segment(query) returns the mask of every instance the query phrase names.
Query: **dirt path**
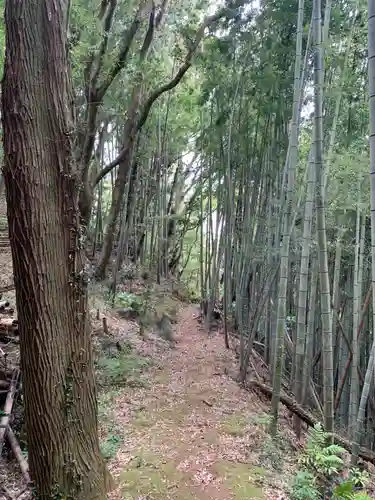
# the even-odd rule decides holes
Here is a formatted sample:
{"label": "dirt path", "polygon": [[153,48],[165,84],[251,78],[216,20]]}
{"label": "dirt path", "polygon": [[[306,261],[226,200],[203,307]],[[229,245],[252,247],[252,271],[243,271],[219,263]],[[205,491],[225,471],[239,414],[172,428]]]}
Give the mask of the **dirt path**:
{"label": "dirt path", "polygon": [[[124,436],[115,459],[111,463],[111,469],[120,484],[119,490],[111,495],[111,500],[129,499],[170,500],[206,499],[219,500],[247,500],[251,498],[283,498],[270,483],[274,482],[275,472],[269,474],[265,468],[259,466],[259,453],[264,450],[265,435],[260,416],[267,409],[256,397],[241,389],[226,373],[228,366],[234,366],[233,352],[225,350],[222,335],[218,334],[208,337],[206,333],[201,331],[194,317],[195,309],[188,307],[181,311],[179,323],[176,330],[178,343],[176,349],[167,350],[160,358],[158,367],[151,370],[149,387],[123,390],[113,397],[113,413],[117,427],[123,430]],[[270,489],[276,491],[272,495]]]}

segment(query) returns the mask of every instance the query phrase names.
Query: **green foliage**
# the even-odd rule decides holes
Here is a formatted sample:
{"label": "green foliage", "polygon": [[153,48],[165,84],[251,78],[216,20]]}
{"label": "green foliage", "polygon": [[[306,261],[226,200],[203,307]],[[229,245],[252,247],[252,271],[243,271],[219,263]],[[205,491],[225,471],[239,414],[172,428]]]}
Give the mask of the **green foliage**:
{"label": "green foliage", "polygon": [[181,301],[191,303],[197,303],[200,301],[201,297],[198,280],[199,276],[199,269],[196,269],[196,272],[192,271],[189,275],[182,275],[181,280],[178,287],[178,297]]}
{"label": "green foliage", "polygon": [[354,486],[364,487],[368,482],[369,480],[369,475],[367,471],[355,467],[351,469],[350,474],[350,480],[353,482]]}
{"label": "green foliage", "polygon": [[119,392],[114,390],[110,390],[100,394],[98,400],[98,414],[99,424],[101,432],[100,447],[103,456],[107,461],[115,456],[124,437],[124,429],[120,426],[116,424],[116,416],[113,407],[114,407],[113,403],[119,397]]}
{"label": "green foliage", "polygon": [[356,467],[349,470],[349,479],[336,486],[333,491],[333,495],[332,498],[337,500],[341,499],[350,500],[354,499],[369,500],[370,498],[367,494],[363,492],[359,492],[355,491],[355,488],[364,488],[369,480],[369,475],[367,471],[363,471]]}
{"label": "green foliage", "polygon": [[146,382],[142,377],[142,373],[151,366],[151,361],[148,359],[127,351],[120,351],[116,357],[101,356],[96,362],[97,374],[98,382],[100,386],[115,386],[117,385],[133,387],[145,387]]}
{"label": "green foliage", "polygon": [[353,497],[353,483],[350,481],[346,481],[336,486],[333,491],[332,498],[335,499],[340,499],[351,500]]}
{"label": "green foliage", "polygon": [[270,426],[272,420],[272,416],[270,414],[266,413],[263,413],[259,415],[256,415],[253,419],[254,424],[258,425],[262,427],[267,428]]}
{"label": "green foliage", "polygon": [[309,437],[304,451],[299,461],[302,466],[308,469],[316,470],[318,474],[329,476],[336,474],[343,468],[344,463],[340,455],[345,452],[344,448],[334,444],[327,446],[325,444],[329,435],[324,431],[320,423],[319,423],[311,429],[309,433]]}
{"label": "green foliage", "polygon": [[283,458],[286,452],[285,441],[280,434],[273,438],[269,435],[266,435],[262,445],[262,449],[259,458],[263,465],[269,464],[272,468],[278,471],[282,471]]}
{"label": "green foliage", "polygon": [[248,418],[241,413],[235,413],[225,418],[221,425],[221,430],[225,433],[230,435],[234,437],[241,437],[245,436],[246,432],[246,427],[248,423]]}
{"label": "green foliage", "polygon": [[354,491],[355,484],[351,481],[345,481],[334,488],[332,496],[332,500],[355,500],[353,499],[362,500],[370,500],[370,497],[366,493],[362,492],[358,492]]}
{"label": "green foliage", "polygon": [[[329,209],[327,212],[328,219],[333,225],[333,217],[338,213],[342,213],[343,210],[355,210],[358,202],[358,179],[366,179],[369,160],[367,149],[362,148],[360,152],[352,148],[340,152],[333,157],[329,174],[328,195],[330,200]],[[362,188],[361,192],[362,204],[363,209],[369,209],[369,191]]]}
{"label": "green foliage", "polygon": [[125,292],[120,292],[116,295],[115,302],[115,306],[118,307],[127,308],[132,310],[136,312],[136,313],[140,313],[143,307],[143,302],[142,297],[136,295],[131,293]]}
{"label": "green foliage", "polygon": [[344,481],[340,478],[340,474],[344,469],[344,462],[341,456],[345,450],[341,447],[337,445],[326,445],[329,434],[324,431],[320,423],[313,427],[315,428],[310,429],[306,446],[299,460],[300,468],[295,477],[291,485],[291,500],[312,500],[320,498],[322,494],[327,489],[327,480],[331,485],[333,481],[340,483],[335,485],[330,490],[330,497],[334,500],[351,500],[358,499],[367,500],[370,498],[364,493],[355,491],[355,487],[364,487],[369,478],[367,473],[356,468],[350,470],[349,479]]}
{"label": "green foliage", "polygon": [[123,266],[119,273],[119,277],[121,280],[122,281],[128,280],[130,281],[136,278],[137,276],[137,269],[133,266]]}
{"label": "green foliage", "polygon": [[314,474],[305,470],[299,470],[292,482],[291,489],[291,496],[292,500],[319,500],[320,496],[317,486],[316,478],[315,478]]}
{"label": "green foliage", "polygon": [[104,458],[104,459],[108,460],[114,457],[116,454],[119,448],[121,441],[121,436],[120,436],[116,434],[109,434],[109,436],[102,442],[100,446],[101,452]]}

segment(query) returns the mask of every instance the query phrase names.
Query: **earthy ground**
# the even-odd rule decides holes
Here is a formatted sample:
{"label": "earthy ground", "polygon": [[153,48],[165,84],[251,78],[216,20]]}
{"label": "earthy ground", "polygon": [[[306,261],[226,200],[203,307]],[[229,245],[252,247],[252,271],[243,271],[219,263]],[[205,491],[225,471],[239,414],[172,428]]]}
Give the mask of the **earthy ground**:
{"label": "earthy ground", "polygon": [[[110,462],[110,468],[118,482],[119,488],[110,496],[110,500],[142,499],[157,500],[186,500],[191,499],[212,500],[279,499],[287,497],[283,495],[285,472],[293,469],[295,452],[291,448],[288,429],[277,446],[270,440],[265,431],[268,422],[266,402],[262,403],[257,396],[242,389],[228,373],[235,373],[236,363],[232,352],[224,348],[222,334],[208,335],[200,329],[195,317],[196,309],[192,307],[182,309],[176,331],[178,343],[175,349],[157,347],[156,343],[138,341],[138,351],[156,361],[156,365],[147,371],[144,387],[117,390],[101,396],[101,436],[109,447],[111,443],[117,451]],[[115,325],[125,336],[130,334],[125,321]]]}
{"label": "earthy ground", "polygon": [[[105,311],[110,333],[124,345],[132,346],[122,359],[103,357],[98,360],[98,383],[105,382],[105,374],[109,375],[108,384],[100,390],[99,403],[100,436],[103,452],[119,488],[110,495],[109,500],[217,500],[286,499],[284,492],[295,467],[296,455],[291,431],[286,421],[288,417],[286,413],[282,414],[283,436],[274,444],[267,433],[269,401],[260,401],[258,396],[241,388],[235,380],[238,364],[233,350],[226,350],[221,333],[207,335],[198,324],[196,307],[184,306],[180,311],[175,331],[177,343],[175,348],[150,333],[146,341],[140,338],[138,324],[118,319],[111,311]],[[6,485],[8,494],[4,495],[0,492],[0,500],[18,497],[23,500],[30,498],[28,491],[17,497],[24,488],[17,463],[9,464],[3,461],[0,465],[0,485]],[[94,340],[95,346],[103,336],[102,321],[94,321],[95,333]],[[126,376],[122,385],[121,378],[126,371]]]}
{"label": "earthy ground", "polygon": [[[119,382],[123,369],[127,374],[125,383],[109,384],[100,390],[99,403],[100,437],[103,452],[109,462],[110,469],[119,487],[109,496],[109,500],[217,500],[286,499],[284,492],[295,468],[296,455],[286,413],[282,413],[283,435],[276,443],[272,442],[267,433],[269,402],[259,400],[258,396],[241,388],[234,379],[238,364],[233,351],[224,349],[223,336],[219,333],[207,335],[196,321],[197,309],[192,306],[185,306],[180,310],[178,323],[175,327],[177,343],[175,348],[151,334],[146,341],[140,338],[137,324],[118,319],[108,311],[106,315],[111,334],[121,339],[123,344],[132,346],[128,354],[121,360],[105,358],[104,366],[99,360],[98,372],[99,382],[106,371]],[[7,491],[17,497],[24,487],[17,463],[7,464],[0,462],[0,485],[6,485]],[[95,342],[102,337],[101,322],[96,321]],[[30,498],[29,493],[25,492],[18,498],[24,500]],[[0,492],[0,500],[12,498]],[[134,370],[133,379],[129,374]]]}

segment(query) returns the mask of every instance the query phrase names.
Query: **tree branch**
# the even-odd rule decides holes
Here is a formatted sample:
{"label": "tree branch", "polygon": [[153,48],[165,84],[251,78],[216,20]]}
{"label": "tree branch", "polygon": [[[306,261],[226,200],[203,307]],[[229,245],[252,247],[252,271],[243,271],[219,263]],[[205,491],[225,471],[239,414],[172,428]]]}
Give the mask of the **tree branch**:
{"label": "tree branch", "polygon": [[[90,89],[91,75],[92,69],[95,59],[95,51],[90,51],[89,59],[84,70],[85,93],[87,101],[91,100],[90,99]],[[113,0],[102,0],[98,16],[99,21],[102,21],[105,15],[107,8],[109,4]]]}
{"label": "tree branch", "polygon": [[[90,84],[90,90],[92,91],[95,89],[97,80],[101,70],[104,56],[107,50],[109,34],[113,21],[114,14],[117,4],[117,0],[109,0],[109,7],[106,16],[104,11],[103,17],[105,15],[103,26],[103,37],[98,54],[96,67],[91,77]],[[106,7],[108,6],[108,2],[107,0]]]}
{"label": "tree branch", "polygon": [[168,1],[170,0],[163,0],[162,3],[159,8],[158,12],[156,16],[155,23],[155,27],[157,30],[160,26],[165,14],[168,5]]}
{"label": "tree branch", "polygon": [[222,11],[205,19],[198,30],[194,41],[190,47],[187,55],[183,64],[182,64],[174,78],[154,91],[147,100],[140,115],[137,126],[138,131],[142,128],[147,119],[153,104],[162,94],[176,87],[191,66],[192,64],[192,59],[203,37],[205,29],[211,24],[219,19],[223,16],[223,12]]}
{"label": "tree branch", "polygon": [[93,54],[88,65],[85,72],[86,88],[86,102],[87,100],[85,132],[80,150],[79,162],[81,165],[83,182],[87,179],[89,164],[94,146],[98,111],[101,100],[98,95],[96,87],[97,83],[103,63],[104,56],[107,50],[109,34],[113,21],[114,14],[117,3],[117,0],[103,0],[101,6],[99,19],[103,19],[103,38],[97,56]]}
{"label": "tree branch", "polygon": [[[207,27],[224,16],[226,11],[220,10],[217,14],[206,17],[198,30],[194,41],[190,46],[184,62],[180,67],[175,76],[167,83],[161,86],[153,92],[151,94],[144,105],[136,126],[136,132],[139,132],[144,125],[148,117],[154,102],[164,93],[176,87],[182,79],[192,64],[192,59],[204,35],[204,32]],[[121,163],[127,154],[127,147],[124,147],[117,157],[103,169],[101,173],[97,177],[95,185],[114,168]]]}
{"label": "tree branch", "polygon": [[125,67],[132,43],[137,32],[141,24],[141,19],[142,15],[151,2],[143,0],[140,5],[130,26],[124,33],[124,39],[122,48],[119,53],[117,60],[114,64],[107,77],[97,90],[99,100],[103,100],[102,99],[115,78],[124,67]]}
{"label": "tree branch", "polygon": [[149,23],[147,31],[140,51],[140,59],[141,63],[145,60],[147,56],[154,36],[155,22],[155,5],[153,0],[152,1],[152,6],[149,17]]}

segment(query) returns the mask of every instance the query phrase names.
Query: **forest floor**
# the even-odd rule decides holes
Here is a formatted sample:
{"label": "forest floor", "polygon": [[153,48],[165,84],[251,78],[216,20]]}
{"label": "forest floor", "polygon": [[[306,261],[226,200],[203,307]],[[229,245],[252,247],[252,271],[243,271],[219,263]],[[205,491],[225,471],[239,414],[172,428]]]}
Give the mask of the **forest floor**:
{"label": "forest floor", "polygon": [[104,451],[110,460],[110,469],[117,481],[118,489],[110,495],[110,500],[186,500],[190,499],[213,500],[277,499],[288,498],[284,493],[296,467],[296,450],[286,411],[282,412],[283,434],[275,443],[267,434],[269,402],[260,400],[259,396],[240,387],[234,379],[238,365],[234,351],[225,349],[223,335],[219,333],[207,335],[197,322],[197,307],[185,306],[181,309],[176,327],[176,348],[171,348],[151,337],[146,341],[139,339],[135,326],[121,320],[109,319],[109,327],[134,343],[137,354],[153,363],[142,372],[142,382],[101,394],[99,403],[101,428],[100,433]]}
{"label": "forest floor", "polygon": [[[289,487],[298,469],[298,457],[304,443],[297,441],[291,427],[291,418],[288,410],[281,405],[278,437],[273,441],[268,433],[270,401],[241,386],[237,383],[238,365],[236,340],[231,338],[231,349],[225,349],[223,333],[219,331],[208,334],[198,322],[199,310],[197,306],[181,303],[174,328],[176,343],[174,347],[150,330],[141,337],[138,323],[121,319],[115,311],[111,309],[101,295],[97,302],[91,303],[91,314],[94,319],[98,309],[100,318],[93,320],[93,336],[99,392],[99,435],[102,452],[116,481],[117,489],[109,494],[108,500],[247,500],[252,499],[287,500]],[[24,489],[18,462],[0,461],[0,486],[5,486],[8,493],[3,495],[0,487],[0,500],[18,499],[29,500],[32,494]],[[268,377],[260,359],[253,358],[252,366],[263,379]],[[122,347],[121,351],[108,349],[108,345],[114,347],[118,341]]]}
{"label": "forest floor", "polygon": [[[235,379],[238,371],[238,362],[234,349],[225,350],[223,334],[219,332],[207,334],[197,320],[199,310],[197,306],[182,304],[174,327],[176,342],[175,348],[151,332],[147,332],[147,338],[140,337],[138,323],[119,319],[115,311],[104,310],[110,337],[124,346],[121,353],[112,357],[100,350],[100,343],[105,337],[101,321],[94,320],[93,346],[97,351],[97,372],[99,387],[99,434],[102,450],[118,488],[110,494],[108,500],[212,500],[287,499],[287,488],[297,468],[297,453],[300,447],[293,436],[288,413],[283,407],[279,418],[283,435],[273,442],[267,432],[269,401],[239,386]],[[18,462],[0,462],[0,484],[9,493],[2,495],[0,487],[0,500],[15,498],[25,500],[30,498],[30,492],[24,490]],[[95,316],[96,306],[91,312]]]}

